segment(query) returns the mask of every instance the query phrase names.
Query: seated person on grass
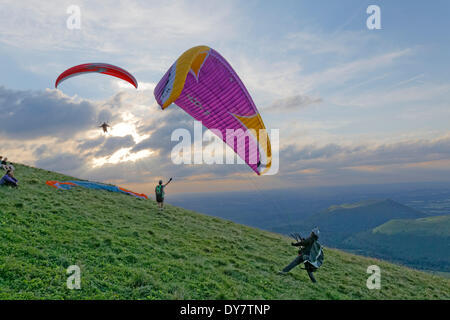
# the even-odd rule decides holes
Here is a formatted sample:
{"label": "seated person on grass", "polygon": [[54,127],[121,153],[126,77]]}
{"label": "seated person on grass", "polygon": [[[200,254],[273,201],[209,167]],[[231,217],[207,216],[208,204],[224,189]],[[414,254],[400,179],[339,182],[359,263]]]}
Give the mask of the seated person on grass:
{"label": "seated person on grass", "polygon": [[18,187],[18,180],[15,178],[12,170],[8,170],[6,174],[0,179],[0,185],[4,185],[9,186]]}

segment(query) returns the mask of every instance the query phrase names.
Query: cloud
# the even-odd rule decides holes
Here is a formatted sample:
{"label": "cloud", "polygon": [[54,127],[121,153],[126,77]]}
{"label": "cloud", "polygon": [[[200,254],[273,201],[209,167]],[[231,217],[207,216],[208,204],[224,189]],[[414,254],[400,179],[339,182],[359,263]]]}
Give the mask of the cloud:
{"label": "cloud", "polygon": [[101,157],[113,154],[115,152],[120,149],[125,148],[131,147],[135,145],[135,143],[132,136],[131,135],[127,135],[123,137],[111,137],[107,138],[100,148],[95,154],[96,157]]}
{"label": "cloud", "polygon": [[84,159],[80,156],[76,154],[68,153],[62,153],[55,155],[40,159],[35,162],[35,166],[41,168],[48,170],[64,173],[66,173],[74,175],[79,176],[82,171],[81,169],[86,166]]}
{"label": "cloud", "polygon": [[63,95],[58,91],[54,90],[39,91],[35,92],[29,91],[22,91],[10,90],[0,86],[0,133],[10,138],[19,140],[36,139],[48,136],[60,139],[68,139],[92,126],[93,119],[95,119],[96,109],[94,105],[86,101],[77,101]]}
{"label": "cloud", "polygon": [[137,144],[132,150],[132,152],[136,152],[147,149],[158,150],[161,157],[167,158],[176,142],[171,142],[171,136],[174,130],[182,128],[187,130],[191,133],[191,137],[193,137],[193,126],[194,120],[187,114],[175,106],[171,107],[175,109],[166,109],[164,117],[158,120],[157,124],[154,122],[146,126],[139,127],[139,133],[146,133],[150,132],[150,137]]}
{"label": "cloud", "polygon": [[352,61],[338,64],[320,71],[305,75],[298,83],[298,87],[303,93],[317,88],[332,85],[342,85],[351,80],[360,79],[362,75],[366,75],[375,70],[380,70],[393,64],[398,59],[410,54],[414,51],[408,48],[408,49],[399,50],[372,56],[368,58],[358,59],[353,59]]}
{"label": "cloud", "polygon": [[[446,160],[450,159],[450,136],[445,136],[434,140],[420,140],[406,141],[397,143],[376,145],[363,144],[355,146],[346,146],[335,144],[329,144],[324,146],[310,145],[302,147],[297,147],[292,144],[280,150],[281,160],[285,169],[284,173],[293,172],[302,169],[318,169],[330,171],[351,168],[374,168],[374,166],[388,166],[399,165],[405,167],[415,163]],[[284,167],[280,166],[282,172]]]}
{"label": "cloud", "polygon": [[450,95],[450,84],[444,83],[442,84],[427,84],[415,85],[403,88],[396,88],[377,90],[372,90],[360,93],[351,97],[341,96],[337,96],[330,99],[333,103],[339,105],[365,107],[374,107],[382,105],[401,105],[415,103],[428,103],[437,99],[443,99],[439,101],[445,101],[449,99]]}
{"label": "cloud", "polygon": [[310,105],[315,104],[321,103],[323,100],[320,98],[311,97],[304,95],[296,95],[284,99],[280,99],[275,101],[272,105],[264,110],[274,112],[278,111],[291,112],[297,111],[305,108]]}
{"label": "cloud", "polygon": [[[434,140],[413,140],[397,143],[374,145],[367,144],[351,145],[329,144],[321,146],[316,144],[303,146],[289,145],[280,150],[280,171],[277,176],[257,177],[244,165],[175,165],[170,161],[168,151],[169,147],[152,145],[166,155],[151,156],[135,161],[122,162],[117,164],[106,164],[100,167],[92,168],[89,163],[93,156],[72,153],[54,154],[36,161],[35,166],[66,173],[85,179],[110,182],[110,183],[141,186],[135,190],[145,191],[149,184],[161,177],[174,177],[186,187],[191,183],[209,183],[213,185],[240,183],[246,184],[254,179],[264,188],[277,185],[290,186],[335,185],[357,183],[374,183],[410,181],[416,177],[421,179],[442,180],[450,170],[450,136],[444,136]],[[132,143],[129,136],[122,139],[111,139],[111,151],[122,144]],[[92,139],[90,143],[101,141],[100,139]]]}
{"label": "cloud", "polygon": [[118,116],[117,115],[113,115],[111,111],[107,109],[103,109],[98,113],[97,120],[98,123],[109,122],[117,120]]}
{"label": "cloud", "polygon": [[[125,1],[110,1],[108,5],[87,1],[79,1],[75,4],[80,7],[81,19],[81,29],[69,30],[66,26],[66,21],[69,17],[65,10],[74,2],[69,0],[56,2],[52,1],[43,3],[31,0],[24,4],[14,1],[3,0],[0,15],[0,42],[25,50],[33,50],[51,47],[53,52],[79,52],[84,55],[88,55],[92,52],[101,53],[102,56],[120,56],[120,60],[130,65],[129,71],[145,70],[161,71],[173,62],[172,51],[180,51],[198,43],[198,38],[208,43],[218,38],[223,39],[231,37],[239,32],[242,21],[234,1],[199,1],[193,0],[188,2],[172,1],[148,1],[144,2],[136,0]],[[128,54],[123,56],[124,49]]]}
{"label": "cloud", "polygon": [[45,153],[49,151],[49,149],[47,145],[42,145],[38,147],[33,151],[33,155],[39,158],[40,157],[45,154]]}
{"label": "cloud", "polygon": [[106,138],[103,136],[96,137],[98,138],[88,140],[80,144],[79,144],[77,148],[81,151],[84,151],[95,148],[103,144]]}

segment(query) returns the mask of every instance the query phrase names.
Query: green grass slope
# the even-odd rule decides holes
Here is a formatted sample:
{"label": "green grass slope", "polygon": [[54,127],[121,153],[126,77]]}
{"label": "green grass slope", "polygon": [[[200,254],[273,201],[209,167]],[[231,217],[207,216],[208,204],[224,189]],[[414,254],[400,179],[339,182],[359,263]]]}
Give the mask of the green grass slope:
{"label": "green grass slope", "polygon": [[[170,206],[163,212],[158,212],[155,202],[137,199],[128,195],[78,188],[68,191],[57,190],[44,184],[46,180],[65,180],[69,178],[62,175],[17,164],[16,174],[21,184],[19,190],[0,186],[0,299],[450,299],[450,280],[381,261],[344,253],[336,250],[325,249],[325,264],[316,274],[318,284],[311,284],[305,271],[298,268],[284,277],[276,273],[296,256],[296,250],[289,245],[290,240],[282,236]],[[382,271],[381,290],[370,290],[366,288],[367,267],[374,264],[379,265]],[[66,286],[66,267],[77,264],[81,269],[81,290],[69,290]]]}

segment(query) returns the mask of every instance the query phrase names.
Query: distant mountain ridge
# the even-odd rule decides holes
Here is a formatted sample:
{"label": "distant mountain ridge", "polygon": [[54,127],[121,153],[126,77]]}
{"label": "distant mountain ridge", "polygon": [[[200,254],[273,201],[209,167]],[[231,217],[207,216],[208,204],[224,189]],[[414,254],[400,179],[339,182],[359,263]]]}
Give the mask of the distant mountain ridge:
{"label": "distant mountain ridge", "polygon": [[344,238],[356,233],[372,229],[394,219],[415,219],[427,217],[427,215],[421,212],[399,203],[390,199],[385,199],[381,200],[368,200],[350,204],[335,205],[328,208],[307,218],[303,224],[306,228],[310,228],[317,226],[321,229],[323,234],[332,233],[334,238]]}
{"label": "distant mountain ridge", "polygon": [[373,228],[373,233],[377,233],[389,235],[398,234],[418,234],[430,236],[443,237],[448,237],[450,234],[450,218],[449,214],[444,216],[437,216],[424,218],[413,220],[392,220],[374,229]]}

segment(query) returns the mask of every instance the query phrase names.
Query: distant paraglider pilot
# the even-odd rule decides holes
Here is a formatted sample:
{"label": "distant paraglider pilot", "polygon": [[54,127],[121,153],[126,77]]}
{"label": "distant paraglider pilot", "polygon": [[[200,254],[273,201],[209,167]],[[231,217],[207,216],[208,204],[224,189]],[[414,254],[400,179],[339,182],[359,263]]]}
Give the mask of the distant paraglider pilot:
{"label": "distant paraglider pilot", "polygon": [[108,131],[108,127],[110,127],[105,121],[103,124],[98,127],[102,128],[104,133],[107,133]]}
{"label": "distant paraglider pilot", "polygon": [[162,210],[163,210],[164,206],[164,198],[165,192],[164,190],[167,185],[172,181],[172,178],[170,178],[168,182],[165,184],[164,185],[162,180],[159,180],[159,184],[156,186],[155,190],[156,200],[158,204],[159,209]]}
{"label": "distant paraglider pilot", "polygon": [[316,282],[313,273],[315,271],[322,265],[324,257],[322,247],[319,243],[318,240],[320,233],[319,229],[316,226],[312,231],[309,237],[305,239],[298,234],[290,234],[297,242],[291,243],[292,246],[296,246],[300,247],[297,257],[287,266],[279,274],[285,274],[298,265],[304,263],[306,270],[312,282]]}

